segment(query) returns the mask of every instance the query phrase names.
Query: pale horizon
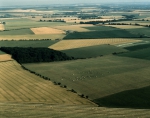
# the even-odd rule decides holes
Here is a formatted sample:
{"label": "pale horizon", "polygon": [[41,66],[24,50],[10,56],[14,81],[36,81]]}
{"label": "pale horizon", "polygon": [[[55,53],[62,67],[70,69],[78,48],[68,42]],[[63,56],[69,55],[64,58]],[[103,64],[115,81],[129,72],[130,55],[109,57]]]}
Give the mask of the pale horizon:
{"label": "pale horizon", "polygon": [[15,6],[20,5],[20,6],[29,5],[44,5],[59,4],[64,4],[62,5],[69,4],[90,4],[97,3],[95,4],[108,3],[117,3],[115,2],[122,3],[132,3],[130,2],[135,3],[139,2],[142,3],[146,3],[150,2],[150,0],[127,0],[123,1],[117,0],[107,0],[103,1],[99,0],[77,0],[73,1],[69,0],[58,0],[60,1],[52,0],[14,0],[12,3],[12,0],[1,0],[0,2],[0,6],[13,6],[17,5]]}

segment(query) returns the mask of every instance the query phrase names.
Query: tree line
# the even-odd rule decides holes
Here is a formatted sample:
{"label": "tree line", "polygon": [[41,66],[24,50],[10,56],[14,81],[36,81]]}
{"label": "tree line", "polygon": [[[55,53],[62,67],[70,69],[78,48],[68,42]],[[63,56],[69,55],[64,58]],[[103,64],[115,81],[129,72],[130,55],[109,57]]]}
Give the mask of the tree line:
{"label": "tree line", "polygon": [[43,62],[48,62],[59,61],[72,60],[75,58],[73,57],[67,56],[66,54],[59,51],[53,50],[54,49],[44,48],[34,48],[30,47],[26,48],[18,47],[1,47],[0,50],[7,53],[12,55],[12,58],[16,60],[17,62],[22,63],[28,63]]}

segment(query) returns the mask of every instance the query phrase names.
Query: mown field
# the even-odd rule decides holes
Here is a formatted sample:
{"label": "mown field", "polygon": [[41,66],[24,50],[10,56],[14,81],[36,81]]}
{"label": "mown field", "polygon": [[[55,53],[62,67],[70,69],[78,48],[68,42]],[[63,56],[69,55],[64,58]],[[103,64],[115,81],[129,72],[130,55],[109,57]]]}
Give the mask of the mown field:
{"label": "mown field", "polygon": [[64,50],[78,48],[92,46],[107,44],[112,45],[124,44],[128,43],[132,43],[141,42],[141,40],[132,39],[122,38],[109,38],[107,39],[78,39],[70,40],[72,39],[68,40],[64,40],[60,41],[59,42],[54,44],[54,45],[49,46],[49,48],[56,50]]}
{"label": "mown field", "polygon": [[[55,85],[52,82],[48,81],[45,80],[23,69],[16,61],[12,60],[13,61],[1,62],[0,63],[0,68],[1,66],[0,75],[0,103],[35,103],[61,104],[75,105],[76,104],[81,105],[83,104],[88,105],[92,105],[92,102],[82,98],[75,94],[70,92],[65,89]],[[9,74],[5,74],[8,72],[9,72]]]}
{"label": "mown field", "polygon": [[71,56],[77,58],[89,58],[101,56],[108,55],[114,53],[122,52],[126,52],[127,50],[114,46],[110,45],[99,45],[95,46],[92,46],[79,48],[64,50],[61,51],[65,53],[69,56]]}
{"label": "mown field", "polygon": [[12,117],[12,116],[16,118],[25,117],[33,117],[31,118],[43,117],[62,118],[101,118],[123,118],[125,117],[130,118],[134,118],[138,117],[143,118],[148,118],[150,115],[150,110],[148,109],[133,109],[119,108],[115,108],[97,107],[93,107],[86,105],[80,105],[76,106],[68,105],[60,105],[42,104],[13,104],[1,103],[0,106],[0,113],[2,118],[8,117]]}
{"label": "mown field", "polygon": [[[74,89],[77,93],[86,97],[88,95],[89,99],[94,100],[98,99],[115,94],[128,90],[136,89],[144,87],[149,86],[150,78],[149,80],[150,72],[150,61],[143,60],[124,57],[112,56],[103,56],[105,57],[101,57],[89,59],[84,60],[84,59],[73,61],[48,63],[34,64],[25,64],[24,66],[31,70],[36,72],[40,74],[51,78],[51,80],[57,82],[61,83],[61,85],[65,85],[70,89]],[[148,99],[144,97],[143,98],[141,94],[138,99],[142,99],[140,100],[144,101]],[[131,103],[127,106],[132,108],[134,107]],[[136,106],[139,107],[145,107],[143,106]],[[128,96],[126,96],[126,99],[128,99]],[[101,102],[99,104],[101,107]],[[124,98],[124,96],[121,97]],[[111,101],[113,101],[112,98]],[[131,101],[134,102],[134,100]]]}

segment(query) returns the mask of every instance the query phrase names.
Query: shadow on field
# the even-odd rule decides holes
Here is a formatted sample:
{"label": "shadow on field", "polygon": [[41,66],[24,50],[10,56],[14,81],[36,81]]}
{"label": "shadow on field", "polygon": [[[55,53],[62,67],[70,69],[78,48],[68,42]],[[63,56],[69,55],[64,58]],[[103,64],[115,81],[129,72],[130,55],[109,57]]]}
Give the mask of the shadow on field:
{"label": "shadow on field", "polygon": [[125,108],[130,108],[145,109],[150,109],[150,86],[149,86],[147,87],[146,87],[138,89],[129,90],[125,91],[115,94],[101,98],[97,99],[94,100],[95,104],[96,102],[99,106],[106,107],[110,107]]}

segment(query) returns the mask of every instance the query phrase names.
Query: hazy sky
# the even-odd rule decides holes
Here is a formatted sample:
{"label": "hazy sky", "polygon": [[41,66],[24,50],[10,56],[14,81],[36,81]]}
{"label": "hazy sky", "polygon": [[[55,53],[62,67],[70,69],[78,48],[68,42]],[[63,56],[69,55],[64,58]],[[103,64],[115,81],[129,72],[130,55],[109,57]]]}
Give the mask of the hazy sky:
{"label": "hazy sky", "polygon": [[81,3],[97,3],[112,2],[150,2],[150,0],[0,0],[0,6],[4,6],[15,5],[41,5],[39,4],[43,5],[48,4],[46,5],[53,4],[66,4]]}

